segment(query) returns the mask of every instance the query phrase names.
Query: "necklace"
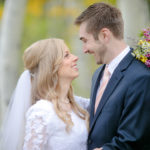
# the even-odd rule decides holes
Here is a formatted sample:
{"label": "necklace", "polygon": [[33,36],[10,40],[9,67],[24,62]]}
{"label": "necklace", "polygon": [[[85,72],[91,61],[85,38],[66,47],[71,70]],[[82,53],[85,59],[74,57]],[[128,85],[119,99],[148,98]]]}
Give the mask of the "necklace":
{"label": "necklace", "polygon": [[66,104],[69,104],[70,102],[70,100],[68,98],[64,100],[61,99],[60,101]]}

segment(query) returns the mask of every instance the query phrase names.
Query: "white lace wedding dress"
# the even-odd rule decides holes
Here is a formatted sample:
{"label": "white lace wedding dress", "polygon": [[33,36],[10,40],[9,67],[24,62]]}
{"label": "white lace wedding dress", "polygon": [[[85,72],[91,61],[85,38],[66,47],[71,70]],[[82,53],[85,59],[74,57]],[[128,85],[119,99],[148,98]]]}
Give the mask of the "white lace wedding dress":
{"label": "white lace wedding dress", "polygon": [[[86,126],[85,121],[80,118],[73,112],[70,113],[74,125],[69,133],[68,132],[67,133],[65,128],[66,126],[62,120],[58,117],[54,110],[53,105],[52,103],[46,100],[39,100],[38,102],[30,107],[26,114],[26,126],[24,142],[23,150],[86,150],[86,143],[88,135],[88,132]],[[75,99],[78,104],[85,109],[87,109],[89,105],[89,101],[90,100],[75,96]]]}

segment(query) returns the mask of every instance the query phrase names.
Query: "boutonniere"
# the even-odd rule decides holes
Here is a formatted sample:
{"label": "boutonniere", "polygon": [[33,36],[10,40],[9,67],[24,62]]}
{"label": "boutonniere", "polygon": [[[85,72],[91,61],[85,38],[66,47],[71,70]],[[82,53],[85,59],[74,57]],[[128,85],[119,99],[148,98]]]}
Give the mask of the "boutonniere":
{"label": "boutonniere", "polygon": [[142,30],[141,34],[140,35],[140,40],[139,40],[137,45],[135,49],[133,50],[132,55],[136,57],[136,59],[137,59],[143,62],[143,64],[144,62],[146,66],[150,68],[150,27],[147,28]]}

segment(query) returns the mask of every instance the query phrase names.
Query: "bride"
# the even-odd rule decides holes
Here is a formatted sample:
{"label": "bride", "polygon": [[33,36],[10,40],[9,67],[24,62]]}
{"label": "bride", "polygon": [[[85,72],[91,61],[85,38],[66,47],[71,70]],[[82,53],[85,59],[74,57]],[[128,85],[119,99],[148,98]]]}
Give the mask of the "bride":
{"label": "bride", "polygon": [[10,103],[6,119],[4,125],[2,138],[2,142],[3,150],[71,150],[86,150],[86,144],[88,133],[88,121],[89,115],[87,111],[89,104],[89,100],[79,97],[73,96],[73,92],[71,84],[72,80],[79,76],[77,65],[78,58],[69,52],[68,48],[64,42],[60,39],[44,39],[46,40],[41,40],[31,45],[24,53],[24,63],[26,70],[22,74],[17,84],[17,86]]}

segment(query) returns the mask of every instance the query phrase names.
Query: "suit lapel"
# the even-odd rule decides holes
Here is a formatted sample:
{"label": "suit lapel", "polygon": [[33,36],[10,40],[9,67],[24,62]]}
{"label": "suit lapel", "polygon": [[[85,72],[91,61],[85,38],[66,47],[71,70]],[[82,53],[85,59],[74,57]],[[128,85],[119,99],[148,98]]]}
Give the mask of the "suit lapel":
{"label": "suit lapel", "polygon": [[102,65],[94,77],[93,81],[93,85],[91,93],[91,102],[90,107],[91,105],[90,118],[90,123],[91,123],[94,117],[94,112],[95,102],[97,90],[99,86],[99,84],[103,71],[105,67],[105,65]]}
{"label": "suit lapel", "polygon": [[[130,64],[134,58],[133,57],[131,54],[131,50],[124,59],[123,59],[115,70],[111,78],[108,83],[103,95],[97,109],[96,113],[93,118],[92,121],[91,123],[90,121],[90,132],[91,132],[97,119],[106,103],[114,90],[115,90],[117,86],[123,77],[124,75],[123,76],[123,71],[126,70],[126,69]],[[93,100],[92,106],[93,111],[92,111],[93,113],[92,116],[94,113],[95,100],[94,100],[96,96],[96,94],[94,95],[93,93],[93,97],[92,102]],[[96,93],[96,91],[92,92],[95,93]]]}
{"label": "suit lapel", "polygon": [[95,115],[91,124],[91,130],[93,126],[96,121],[102,110],[102,109],[108,100],[110,96],[116,87],[119,83],[123,76],[122,73],[118,72],[119,73],[116,73],[113,75],[108,83],[106,88],[101,99],[99,104]]}

